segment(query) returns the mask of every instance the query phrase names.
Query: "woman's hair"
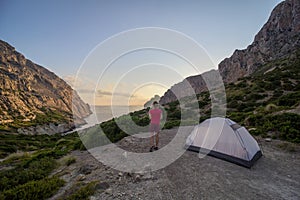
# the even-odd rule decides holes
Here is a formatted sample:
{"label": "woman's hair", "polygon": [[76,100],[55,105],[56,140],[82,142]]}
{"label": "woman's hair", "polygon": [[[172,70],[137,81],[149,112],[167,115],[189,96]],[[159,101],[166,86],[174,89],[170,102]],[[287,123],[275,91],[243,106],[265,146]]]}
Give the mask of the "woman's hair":
{"label": "woman's hair", "polygon": [[156,108],[160,107],[159,106],[158,102],[156,101],[153,102],[153,107]]}

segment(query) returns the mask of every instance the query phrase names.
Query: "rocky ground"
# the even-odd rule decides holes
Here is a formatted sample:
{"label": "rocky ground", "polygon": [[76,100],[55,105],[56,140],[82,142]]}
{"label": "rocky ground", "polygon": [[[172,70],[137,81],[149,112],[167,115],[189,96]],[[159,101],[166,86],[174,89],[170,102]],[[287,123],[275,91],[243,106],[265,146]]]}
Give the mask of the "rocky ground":
{"label": "rocky ground", "polygon": [[[87,151],[73,151],[70,156],[76,158],[76,162],[69,166],[65,166],[58,169],[53,173],[60,175],[67,183],[52,199],[57,199],[67,194],[67,192],[75,183],[97,181],[98,183],[96,193],[90,199],[152,199],[243,199],[300,199],[300,159],[299,154],[300,150],[299,145],[289,143],[275,140],[268,142],[261,138],[257,138],[260,144],[264,154],[250,170],[246,168],[218,159],[208,156],[200,159],[197,153],[186,151],[181,157],[171,164],[164,168],[156,171],[148,171],[140,174],[134,173],[120,172],[102,164]],[[120,141],[118,145],[127,151],[148,153],[149,147],[149,140],[131,136]],[[174,137],[177,132],[177,128],[170,130],[164,130],[161,134],[161,148],[170,142]]]}

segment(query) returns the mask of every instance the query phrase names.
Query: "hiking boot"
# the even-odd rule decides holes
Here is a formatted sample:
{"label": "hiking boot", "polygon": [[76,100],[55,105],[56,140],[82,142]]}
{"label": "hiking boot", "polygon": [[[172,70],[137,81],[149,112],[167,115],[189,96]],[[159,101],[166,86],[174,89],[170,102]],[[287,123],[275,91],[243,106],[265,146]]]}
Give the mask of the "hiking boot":
{"label": "hiking boot", "polygon": [[149,151],[152,152],[153,152],[153,151],[155,147],[153,146],[152,146]]}

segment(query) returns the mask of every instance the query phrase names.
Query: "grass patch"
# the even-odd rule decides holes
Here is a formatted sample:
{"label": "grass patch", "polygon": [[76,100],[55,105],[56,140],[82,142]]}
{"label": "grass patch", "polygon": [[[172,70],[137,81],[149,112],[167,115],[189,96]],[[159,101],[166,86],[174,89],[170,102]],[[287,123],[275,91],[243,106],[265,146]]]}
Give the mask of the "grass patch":
{"label": "grass patch", "polygon": [[66,166],[70,166],[71,164],[76,163],[76,158],[74,157],[69,157],[65,158],[65,162],[64,160]]}
{"label": "grass patch", "polygon": [[[46,191],[49,195],[54,193],[62,184],[62,182],[56,179],[48,178],[49,174],[58,166],[56,159],[60,158],[73,150],[80,148],[82,144],[76,132],[65,136],[57,135],[39,135],[35,136],[4,134],[0,135],[2,147],[1,150],[1,155],[10,155],[6,160],[0,163],[0,165],[4,167],[9,166],[9,167],[0,171],[0,185],[1,199],[44,199],[48,197],[43,191]],[[66,165],[70,165],[76,161],[73,157],[66,161]],[[26,151],[30,150],[35,148],[35,152],[26,153]],[[13,152],[19,152],[23,150],[23,153],[10,153]],[[57,184],[52,183],[57,181]],[[46,184],[51,184],[54,186],[48,185]]]}
{"label": "grass patch", "polygon": [[25,199],[36,200],[45,199],[50,197],[56,193],[60,187],[62,187],[65,183],[64,181],[56,177],[51,177],[53,178],[45,178],[40,180],[36,180],[30,181],[22,185],[19,185],[15,187],[11,187],[11,189],[6,190],[0,194],[0,199],[7,200],[16,200]]}
{"label": "grass patch", "polygon": [[83,149],[83,146],[79,137],[77,133],[73,133],[65,136],[62,136],[58,134],[52,135],[51,136],[47,135],[39,135],[33,136],[20,134],[16,135],[12,134],[0,134],[0,158],[3,158],[7,156],[12,153],[15,153],[19,151],[24,152],[34,151],[44,149],[54,149],[57,151],[61,150],[62,151],[67,152],[71,150],[79,149]]}
{"label": "grass patch", "polygon": [[84,183],[78,183],[73,186],[70,191],[70,194],[68,194],[61,198],[61,200],[88,200],[90,196],[94,194],[96,190],[97,184],[96,180],[85,185],[82,184]]}

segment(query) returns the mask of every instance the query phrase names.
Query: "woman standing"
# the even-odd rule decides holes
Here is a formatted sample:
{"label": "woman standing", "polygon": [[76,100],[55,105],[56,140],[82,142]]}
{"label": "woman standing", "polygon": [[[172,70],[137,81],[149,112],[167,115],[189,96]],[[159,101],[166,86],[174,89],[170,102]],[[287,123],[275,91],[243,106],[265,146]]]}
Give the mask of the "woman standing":
{"label": "woman standing", "polygon": [[[153,105],[152,109],[149,112],[149,117],[151,121],[150,124],[150,132],[153,133],[150,140],[150,146],[151,144],[150,152],[152,152],[154,150],[158,150],[159,137],[160,127],[160,121],[162,118],[162,112],[160,108],[159,110],[159,105],[157,101],[155,101],[154,100]],[[154,142],[154,138],[155,136],[155,140]]]}

